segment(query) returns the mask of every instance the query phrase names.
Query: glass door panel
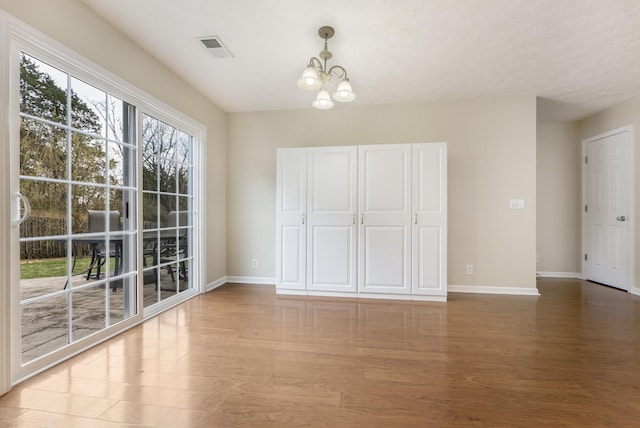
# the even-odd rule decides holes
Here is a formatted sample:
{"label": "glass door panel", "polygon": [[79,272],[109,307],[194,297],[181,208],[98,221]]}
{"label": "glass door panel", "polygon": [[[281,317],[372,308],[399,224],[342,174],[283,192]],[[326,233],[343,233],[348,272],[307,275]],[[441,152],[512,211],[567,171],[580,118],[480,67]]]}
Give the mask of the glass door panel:
{"label": "glass door panel", "polygon": [[20,227],[20,257],[21,361],[24,365],[111,326],[136,314],[137,277],[136,262],[137,235],[136,222],[136,153],[133,106],[26,53],[22,53],[20,59],[20,192],[29,199],[32,208],[31,215]]}
{"label": "glass door panel", "polygon": [[189,267],[192,263],[192,252],[190,248],[193,230],[192,220],[193,190],[192,182],[193,166],[192,162],[193,140],[191,136],[168,124],[148,115],[143,115],[143,211],[144,245],[144,307],[146,308],[193,288],[189,273]]}

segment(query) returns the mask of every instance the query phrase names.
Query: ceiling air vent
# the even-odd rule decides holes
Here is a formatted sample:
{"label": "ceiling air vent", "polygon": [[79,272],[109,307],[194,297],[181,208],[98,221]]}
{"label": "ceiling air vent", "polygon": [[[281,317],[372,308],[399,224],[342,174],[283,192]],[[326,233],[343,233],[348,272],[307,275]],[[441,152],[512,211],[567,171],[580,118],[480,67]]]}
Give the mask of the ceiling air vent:
{"label": "ceiling air vent", "polygon": [[233,57],[233,55],[227,48],[218,36],[207,36],[198,38],[205,47],[212,53],[214,57],[220,58],[224,58]]}

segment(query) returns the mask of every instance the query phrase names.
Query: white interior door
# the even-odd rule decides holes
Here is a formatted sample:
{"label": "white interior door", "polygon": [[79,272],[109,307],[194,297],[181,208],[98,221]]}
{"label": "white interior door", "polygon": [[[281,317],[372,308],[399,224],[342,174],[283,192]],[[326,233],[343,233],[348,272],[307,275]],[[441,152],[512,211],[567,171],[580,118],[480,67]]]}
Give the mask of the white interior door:
{"label": "white interior door", "polygon": [[447,290],[447,149],[446,143],[426,143],[422,144],[414,144],[412,158],[413,170],[412,190],[413,194],[412,203],[414,213],[412,242],[413,248],[412,255],[413,259],[412,270],[413,294],[446,296]]}
{"label": "white interior door", "polygon": [[307,172],[307,149],[278,149],[277,154],[277,207],[276,218],[277,248],[276,285],[278,289],[301,290],[306,289],[306,218]]}
{"label": "white interior door", "polygon": [[629,288],[629,251],[630,205],[629,201],[630,189],[630,132],[624,131],[586,142],[586,199],[585,206],[586,228],[586,244],[583,271],[587,279],[626,290]]}
{"label": "white interior door", "polygon": [[360,215],[359,238],[359,266],[358,291],[362,293],[383,293],[408,294],[411,290],[411,145],[359,146],[359,209]]}
{"label": "white interior door", "polygon": [[319,148],[309,149],[308,156],[307,246],[307,291],[356,292],[356,234],[357,150],[355,146]]}

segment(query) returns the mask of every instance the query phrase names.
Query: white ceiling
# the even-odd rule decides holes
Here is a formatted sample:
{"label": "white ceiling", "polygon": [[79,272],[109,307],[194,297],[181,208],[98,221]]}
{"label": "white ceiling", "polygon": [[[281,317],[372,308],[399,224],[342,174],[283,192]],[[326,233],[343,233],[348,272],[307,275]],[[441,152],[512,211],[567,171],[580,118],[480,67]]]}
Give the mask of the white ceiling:
{"label": "white ceiling", "polygon": [[[329,65],[339,64],[346,67],[357,98],[351,105],[399,103],[460,98],[531,95],[539,96],[538,121],[576,120],[640,94],[640,1],[634,0],[193,0],[81,0],[226,111],[233,112],[309,108],[314,94],[297,89],[296,81],[311,56],[317,56],[323,45],[317,31],[321,25],[332,25],[337,32],[328,45],[334,56]],[[216,58],[199,42],[198,37],[218,35],[233,54],[233,58]]]}

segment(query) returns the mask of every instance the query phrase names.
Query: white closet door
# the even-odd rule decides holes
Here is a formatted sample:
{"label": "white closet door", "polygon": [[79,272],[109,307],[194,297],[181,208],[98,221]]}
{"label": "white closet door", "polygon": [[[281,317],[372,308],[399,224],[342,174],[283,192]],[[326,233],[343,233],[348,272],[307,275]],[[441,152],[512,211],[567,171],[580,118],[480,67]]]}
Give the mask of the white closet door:
{"label": "white closet door", "polygon": [[308,158],[307,243],[307,290],[333,292],[356,292],[356,209],[357,151],[355,146],[342,147],[318,148],[309,149]]}
{"label": "white closet door", "polygon": [[359,293],[384,293],[407,294],[411,292],[411,145],[359,146],[359,210],[360,214],[359,239],[359,268],[358,289]]}
{"label": "white closet door", "polygon": [[299,290],[305,290],[306,272],[306,225],[307,169],[307,149],[277,149],[277,181],[276,244],[277,248],[276,285],[278,289]]}
{"label": "white closet door", "polygon": [[413,145],[412,161],[413,165],[413,193],[412,204],[414,213],[413,224],[413,258],[412,269],[413,295],[447,296],[447,273],[446,269],[447,247],[447,149],[446,143],[427,143]]}

